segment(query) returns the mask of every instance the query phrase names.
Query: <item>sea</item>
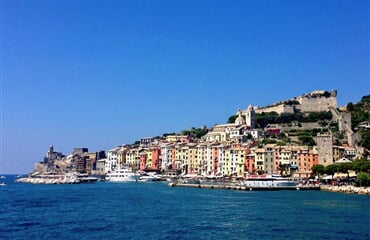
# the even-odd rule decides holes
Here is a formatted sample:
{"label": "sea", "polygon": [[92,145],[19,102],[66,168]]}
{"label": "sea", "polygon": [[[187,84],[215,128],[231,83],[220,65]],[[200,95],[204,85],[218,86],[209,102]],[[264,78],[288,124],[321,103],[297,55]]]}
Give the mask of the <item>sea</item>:
{"label": "sea", "polygon": [[7,175],[5,180],[9,185],[0,187],[0,239],[141,239],[210,239],[295,239],[324,239],[328,240],[361,239],[370,239],[370,195],[356,195],[317,191],[248,191],[171,187],[164,182],[142,183],[121,183],[101,182],[86,184],[58,185],[36,185],[14,182],[15,176]]}

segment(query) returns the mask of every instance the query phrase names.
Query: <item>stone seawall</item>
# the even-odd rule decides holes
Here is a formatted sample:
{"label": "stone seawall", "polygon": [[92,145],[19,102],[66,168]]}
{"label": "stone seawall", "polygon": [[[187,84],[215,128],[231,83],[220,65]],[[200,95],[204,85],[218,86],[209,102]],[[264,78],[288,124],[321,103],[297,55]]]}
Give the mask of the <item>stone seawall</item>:
{"label": "stone seawall", "polygon": [[320,190],[324,191],[337,192],[345,193],[358,194],[370,194],[370,188],[368,187],[357,187],[349,185],[343,186],[322,185],[321,185],[320,188]]}

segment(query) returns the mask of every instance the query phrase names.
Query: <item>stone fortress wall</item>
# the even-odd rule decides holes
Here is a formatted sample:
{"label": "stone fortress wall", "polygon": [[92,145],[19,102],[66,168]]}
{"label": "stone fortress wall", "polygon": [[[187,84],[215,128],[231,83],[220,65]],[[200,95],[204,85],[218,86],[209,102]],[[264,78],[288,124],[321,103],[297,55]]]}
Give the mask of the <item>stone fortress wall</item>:
{"label": "stone fortress wall", "polygon": [[284,113],[294,113],[295,111],[295,110],[294,106],[287,105],[283,104],[279,104],[277,105],[265,108],[259,108],[255,109],[256,114],[257,113],[268,112],[275,112],[279,114]]}
{"label": "stone fortress wall", "polygon": [[297,105],[296,104],[296,108],[302,112],[314,112],[327,111],[331,108],[337,109],[336,108],[338,107],[337,102],[337,92],[338,91],[334,90],[330,93],[330,96],[323,96],[325,92],[326,91],[314,91],[308,94],[305,94],[300,96],[295,99],[296,100],[301,104]]}
{"label": "stone fortress wall", "polygon": [[255,108],[255,113],[270,112],[277,112],[278,114],[285,113],[293,113],[297,110],[304,112],[314,112],[327,111],[331,108],[335,109],[338,107],[337,102],[337,91],[335,90],[331,91],[329,95],[325,91],[321,90],[317,90],[310,93],[304,94],[287,101],[296,101],[300,103],[296,105],[287,105],[285,100],[274,104],[272,106],[261,108]]}

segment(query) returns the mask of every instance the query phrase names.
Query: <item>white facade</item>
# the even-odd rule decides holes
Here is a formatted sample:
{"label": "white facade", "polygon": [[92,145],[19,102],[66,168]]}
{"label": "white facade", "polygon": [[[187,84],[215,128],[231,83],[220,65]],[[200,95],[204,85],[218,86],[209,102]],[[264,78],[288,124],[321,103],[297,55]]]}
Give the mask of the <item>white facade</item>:
{"label": "white facade", "polygon": [[245,112],[246,120],[246,124],[250,129],[254,129],[255,127],[255,112],[253,106],[250,104]]}
{"label": "white facade", "polygon": [[112,172],[117,167],[118,156],[117,154],[119,150],[119,148],[117,148],[107,151],[106,155],[105,168],[105,173]]}
{"label": "white facade", "polygon": [[205,170],[203,174],[206,175],[210,175],[213,171],[213,158],[212,149],[210,145],[208,145],[207,144],[205,153],[206,165]]}
{"label": "white facade", "polygon": [[170,162],[168,156],[168,148],[166,144],[162,145],[161,146],[161,151],[162,159],[161,168],[164,169],[168,169],[168,168],[170,164]]}

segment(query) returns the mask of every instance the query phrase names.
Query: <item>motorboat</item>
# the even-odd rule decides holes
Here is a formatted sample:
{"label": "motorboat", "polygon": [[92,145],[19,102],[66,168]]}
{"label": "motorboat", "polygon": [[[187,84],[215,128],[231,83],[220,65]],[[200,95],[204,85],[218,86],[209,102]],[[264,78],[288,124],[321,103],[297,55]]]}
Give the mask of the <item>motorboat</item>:
{"label": "motorboat", "polygon": [[269,176],[263,175],[261,176],[252,176],[246,179],[244,183],[246,188],[253,189],[297,189],[298,183],[292,179],[279,176],[280,175],[273,175]]}
{"label": "motorboat", "polygon": [[97,182],[99,179],[97,177],[89,176],[88,174],[84,173],[76,173],[75,176],[78,182],[81,183],[90,183]]}
{"label": "motorboat", "polygon": [[129,169],[125,167],[119,169],[112,171],[114,172],[107,173],[106,177],[105,178],[106,181],[117,182],[137,182],[139,178],[140,175],[137,174],[133,172]]}
{"label": "motorboat", "polygon": [[138,181],[143,182],[152,182],[161,181],[161,178],[160,177],[155,175],[156,174],[148,174],[144,173],[146,174],[141,174],[138,180]]}

